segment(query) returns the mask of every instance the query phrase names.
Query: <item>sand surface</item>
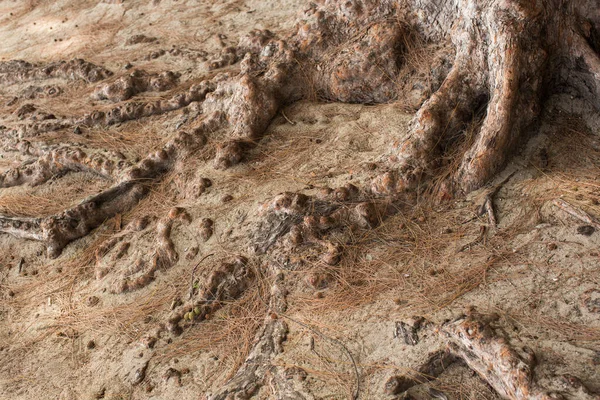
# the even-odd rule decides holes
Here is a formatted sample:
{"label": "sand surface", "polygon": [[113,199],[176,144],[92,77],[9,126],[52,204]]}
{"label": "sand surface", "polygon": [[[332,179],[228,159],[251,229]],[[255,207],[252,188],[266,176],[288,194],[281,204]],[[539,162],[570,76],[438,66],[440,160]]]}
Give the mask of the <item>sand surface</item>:
{"label": "sand surface", "polygon": [[[206,146],[159,183],[134,209],[105,221],[90,234],[69,244],[58,259],[49,259],[42,243],[0,234],[0,399],[203,399],[222,388],[243,364],[269,311],[266,303],[272,279],[265,265],[276,265],[286,280],[288,308],[283,316],[290,330],[273,362],[310,399],[350,399],[359,384],[359,399],[403,398],[384,392],[388,378],[415,370],[434,352],[447,346],[435,327],[462,314],[469,306],[496,316],[510,343],[531,348],[538,359],[537,378],[568,374],[579,377],[591,389],[600,391],[600,233],[558,206],[558,199],[593,216],[600,216],[600,119],[588,105],[566,96],[551,99],[537,132],[491,185],[502,183],[493,199],[498,227],[489,227],[487,215],[477,215],[487,188],[442,204],[424,198],[386,218],[374,229],[339,231],[328,239],[343,244],[344,252],[338,265],[323,263],[323,246],[307,245],[288,253],[283,245],[263,254],[254,249],[264,218],[264,205],[283,192],[297,192],[319,197],[328,189],[350,184],[363,188],[384,166],[381,161],[392,143],[406,134],[412,115],[397,104],[366,105],[304,100],[288,106],[273,119],[264,137],[237,167],[216,171],[212,162],[219,136],[210,137]],[[210,63],[223,48],[237,45],[239,38],[258,27],[282,34],[293,28],[296,15],[309,5],[299,0],[168,1],[7,0],[0,3],[0,61],[20,59],[40,63],[81,58],[114,72],[113,80],[138,68],[154,74],[169,70],[181,74],[176,87],[163,92],[144,92],[137,99],[160,99],[211,74]],[[179,130],[192,130],[199,117],[192,103],[186,109],[102,128],[56,130],[30,139],[35,144],[77,144],[121,154],[132,163],[164,144]],[[0,87],[0,125],[14,127],[24,123],[17,115],[24,105],[31,104],[39,111],[69,118],[108,105],[90,96],[97,84],[58,78],[6,84]],[[37,184],[0,189],[0,214],[33,217],[51,215],[111,186],[103,176],[81,170]],[[247,257],[256,277],[241,296],[225,303],[201,322],[184,323],[182,335],[171,335],[164,328],[177,300],[186,301],[190,287],[200,288],[221,262],[237,255]],[[429,387],[437,389],[451,399],[497,399],[497,393],[465,365],[456,362],[433,381],[409,389],[413,399],[430,399]],[[160,239],[157,227],[174,207],[181,207],[189,217],[174,220],[169,237],[179,258],[171,266],[159,270],[150,285],[122,293],[119,289],[140,262],[155,252]],[[420,329],[418,343],[409,346],[397,333],[397,324],[411,321],[418,315],[430,322]],[[0,150],[0,171],[5,171],[28,160],[7,146]],[[267,379],[252,399],[280,398],[277,387]],[[213,220],[213,235],[202,239],[203,220]],[[126,227],[144,216],[151,222],[137,231]],[[133,35],[145,35],[147,42],[130,44]],[[59,95],[48,95],[50,85],[59,89]]]}

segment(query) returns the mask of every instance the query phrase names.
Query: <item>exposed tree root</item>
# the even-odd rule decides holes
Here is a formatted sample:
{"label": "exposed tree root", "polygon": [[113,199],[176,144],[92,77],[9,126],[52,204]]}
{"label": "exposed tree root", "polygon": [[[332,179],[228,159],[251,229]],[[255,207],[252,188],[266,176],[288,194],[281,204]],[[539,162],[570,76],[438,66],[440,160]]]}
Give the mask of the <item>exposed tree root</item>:
{"label": "exposed tree root", "polygon": [[131,208],[147,193],[143,185],[130,182],[125,182],[97,195],[87,199],[78,205],[57,215],[44,218],[15,218],[0,216],[0,231],[19,237],[41,241],[45,243],[49,257],[57,257],[65,246],[72,241],[86,235],[92,230],[108,219]]}
{"label": "exposed tree root", "polygon": [[436,328],[443,338],[448,341],[448,347],[444,350],[432,353],[425,362],[413,374],[389,377],[384,389],[387,394],[396,395],[403,393],[415,386],[426,383],[438,377],[452,364],[458,361],[463,362],[493,388],[502,398],[515,400],[536,399],[586,399],[591,400],[600,398],[586,387],[578,378],[568,375],[553,378],[544,381],[545,388],[535,375],[536,359],[532,350],[527,347],[518,348],[510,342],[502,329],[495,324],[498,315],[482,315],[473,308],[466,314],[453,321],[447,322]]}
{"label": "exposed tree root", "polygon": [[575,207],[562,199],[555,199],[552,203],[556,206],[577,219],[592,226],[597,229],[600,229],[600,221],[596,218],[590,215],[586,212],[582,210]]}
{"label": "exposed tree root", "polygon": [[69,146],[56,146],[51,148],[37,149],[30,147],[28,143],[23,143],[26,154],[35,158],[33,162],[26,163],[20,167],[9,169],[0,175],[0,188],[4,188],[26,184],[33,186],[41,184],[54,177],[63,175],[68,172],[81,171],[90,171],[108,179],[117,178],[119,173],[129,167],[130,163],[126,161],[122,155],[99,151],[87,153],[81,148]]}
{"label": "exposed tree root", "polygon": [[450,352],[459,357],[493,387],[502,398],[511,399],[597,399],[598,395],[593,394],[577,379],[556,378],[551,386],[560,387],[558,391],[542,387],[534,376],[533,371],[536,365],[536,358],[532,350],[526,347],[518,349],[510,343],[503,332],[492,324],[498,316],[485,316],[472,309],[467,315],[449,323],[442,325],[440,329],[442,335],[448,339]]}
{"label": "exposed tree root", "polygon": [[78,79],[82,79],[88,82],[96,82],[104,79],[112,75],[112,72],[100,67],[80,59],[74,59],[69,61],[54,62],[46,64],[34,64],[20,60],[13,60],[0,63],[0,82],[7,85],[34,80],[41,80],[53,78],[58,78],[71,80]]}
{"label": "exposed tree root", "polygon": [[[377,103],[394,99],[394,82],[404,51],[402,40],[414,26],[396,24],[394,17],[401,15],[410,23],[422,27],[432,21],[419,21],[408,6],[375,2],[360,4],[335,2],[322,6],[311,6],[299,23],[297,33],[282,41],[269,31],[255,31],[241,40],[237,48],[226,52],[234,55],[232,63],[241,59],[239,75],[220,74],[166,100],[147,103],[126,103],[107,112],[97,111],[72,121],[41,125],[30,130],[37,131],[73,125],[108,125],[173,111],[200,101],[204,115],[220,112],[223,118],[217,128],[231,127],[231,139],[218,148],[215,163],[216,168],[226,168],[241,161],[245,149],[258,139],[281,105],[301,98],[304,81],[321,97],[339,101]],[[395,150],[399,174],[390,173],[373,182],[372,191],[382,194],[400,191],[414,186],[424,177],[430,176],[439,165],[440,153],[457,141],[457,135],[479,107],[488,101],[486,117],[473,145],[464,153],[463,160],[449,184],[449,193],[453,187],[467,191],[481,186],[504,164],[525,130],[539,114],[543,86],[552,75],[544,73],[549,52],[558,46],[542,41],[542,30],[558,21],[571,24],[573,16],[547,12],[551,6],[533,5],[524,6],[512,1],[465,7],[457,0],[436,12],[436,22],[423,32],[425,39],[438,38],[449,31],[449,21],[455,20],[456,6],[461,20],[452,33],[456,54],[452,69],[439,89],[418,111],[410,135]],[[2,64],[6,80],[21,81],[42,75],[85,76],[90,81],[95,79],[88,75],[108,75],[80,61],[41,67],[16,61]],[[122,101],[147,88],[161,89],[173,86],[173,76],[167,73],[155,77],[137,72],[104,86],[96,92],[96,97]],[[597,78],[599,57],[580,34],[570,34],[575,43],[573,54],[583,59],[588,70]],[[430,9],[436,5],[424,0],[412,5],[416,9]],[[478,21],[498,21],[479,30]]]}
{"label": "exposed tree root", "polygon": [[[151,257],[149,261],[142,258],[136,259],[125,271],[121,276],[114,280],[111,290],[114,293],[121,293],[138,290],[150,284],[156,277],[156,272],[160,270],[166,270],[174,265],[178,261],[179,256],[175,249],[175,245],[171,239],[171,231],[175,222],[178,221],[192,222],[189,214],[183,210],[175,208],[169,213],[169,216],[158,221],[156,225],[156,249]],[[124,242],[124,246],[119,247],[114,255],[115,261],[121,258],[124,252],[128,250],[128,242]],[[97,271],[97,279],[109,272],[107,270]]]}
{"label": "exposed tree root", "polygon": [[257,335],[252,349],[243,365],[232,379],[215,393],[208,394],[209,400],[249,399],[258,392],[260,388],[268,383],[274,387],[278,398],[301,400],[314,398],[297,383],[293,380],[289,379],[284,368],[272,364],[272,359],[283,351],[282,344],[286,339],[288,331],[287,324],[276,314],[285,312],[287,307],[286,296],[286,290],[280,279],[276,277],[276,281],[271,289],[268,314],[265,318],[265,324]]}
{"label": "exposed tree root", "polygon": [[[551,89],[576,94],[600,109],[600,59],[591,32],[600,32],[597,0],[577,0],[572,8],[567,1],[473,0],[356,1],[336,0],[310,4],[292,33],[281,38],[269,31],[257,30],[242,38],[236,48],[227,48],[209,62],[212,70],[239,63],[227,73],[218,73],[199,82],[186,82],[186,89],[177,88],[179,77],[167,71],[157,75],[135,71],[98,87],[91,98],[124,103],[105,106],[70,118],[59,118],[26,103],[13,114],[19,121],[13,129],[2,129],[4,141],[12,143],[51,132],[82,127],[105,127],[194,107],[198,118],[191,132],[181,132],[136,164],[98,150],[47,146],[34,149],[22,142],[31,161],[0,175],[0,187],[38,185],[71,171],[88,170],[114,181],[113,187],[53,216],[42,218],[17,218],[0,215],[0,232],[44,242],[50,257],[57,257],[68,243],[82,237],[112,217],[132,209],[149,191],[149,186],[186,161],[211,138],[217,138],[213,167],[224,170],[242,162],[283,106],[304,98],[363,103],[386,103],[398,98],[399,74],[408,59],[408,38],[416,36],[424,43],[448,43],[447,68],[439,68],[437,84],[426,86],[433,94],[419,107],[407,136],[398,134],[387,155],[382,155],[388,172],[374,179],[366,191],[349,184],[314,197],[285,192],[263,207],[264,222],[252,239],[257,253],[297,250],[306,245],[322,247],[321,262],[331,266],[339,263],[346,233],[376,227],[389,210],[390,199],[427,187],[442,169],[449,178],[441,187],[441,198],[480,188],[504,166],[515,149],[529,134]],[[458,356],[504,397],[515,399],[555,399],[561,396],[542,386],[534,377],[535,357],[530,350],[517,351],[491,319],[473,311],[463,318],[443,325],[440,330],[449,342],[448,351],[437,353],[413,376],[391,382],[387,393],[396,394],[439,374]],[[234,378],[209,398],[214,399],[247,399],[254,395],[270,380],[280,398],[301,399],[312,397],[286,379],[285,371],[271,362],[282,350],[288,327],[280,317],[286,310],[285,289],[279,279],[272,288],[268,313],[250,354]],[[242,257],[221,264],[190,299],[174,309],[165,327],[174,334],[213,315],[225,302],[238,299],[256,277],[246,258]],[[81,60],[38,65],[16,60],[0,63],[0,83],[6,85],[53,78],[97,82],[111,76],[112,72]],[[150,261],[139,258],[116,281],[113,293],[137,290],[151,283],[160,268],[170,268],[179,258],[170,236],[174,221],[186,219],[185,214],[177,212],[156,224],[157,248]],[[576,378],[567,377],[561,390],[566,398],[595,398]],[[113,250],[113,267],[129,250],[129,241],[110,240],[96,255],[100,259]],[[172,90],[171,98],[151,101],[127,101],[141,92]],[[482,205],[493,228],[497,223],[493,210],[493,192],[489,193]],[[473,137],[467,137],[465,126],[478,117],[484,121]],[[213,233],[213,221],[206,219],[201,224],[201,237],[206,241]],[[571,207],[571,214],[583,220],[594,220]],[[111,266],[97,269],[99,279],[109,273]],[[146,365],[134,382],[144,380]],[[483,228],[477,242],[486,239]],[[138,36],[131,44],[147,40]],[[373,196],[387,197],[379,202]]]}
{"label": "exposed tree root", "polygon": [[255,251],[260,254],[270,249],[280,240],[284,253],[295,250],[307,245],[317,245],[324,250],[320,260],[329,265],[334,265],[338,263],[342,254],[341,245],[324,238],[329,234],[335,231],[346,231],[351,232],[363,229],[370,229],[376,227],[387,213],[388,203],[377,203],[370,201],[352,183],[336,189],[324,189],[319,199],[296,193],[285,192],[262,206],[260,212],[264,217],[264,221],[253,238]]}
{"label": "exposed tree root", "polygon": [[[311,6],[305,13],[294,34],[282,40],[269,31],[254,31],[240,40],[238,48],[224,52],[232,55],[230,62],[240,61],[238,74],[219,74],[165,100],[150,102],[127,102],[108,111],[98,110],[79,118],[34,124],[16,133],[23,137],[70,126],[87,125],[109,125],[174,111],[199,102],[202,114],[212,118],[211,129],[202,129],[202,134],[207,135],[216,130],[229,129],[228,138],[218,146],[214,163],[216,168],[228,168],[242,161],[245,151],[258,140],[281,106],[305,96],[307,87],[319,96],[336,101],[377,103],[394,100],[396,80],[406,49],[402,41],[420,27],[425,40],[437,39],[450,31],[449,22],[461,17],[451,34],[456,53],[452,68],[441,86],[419,110],[410,133],[401,143],[394,146],[395,169],[375,180],[370,189],[376,194],[393,194],[418,186],[422,180],[433,175],[438,167],[444,166],[443,156],[465,139],[460,136],[464,127],[483,106],[487,112],[481,129],[462,156],[462,161],[442,190],[446,196],[458,190],[469,191],[482,185],[504,165],[510,154],[539,113],[543,88],[551,83],[553,71],[546,72],[550,55],[564,48],[563,42],[550,43],[543,32],[558,23],[574,25],[574,18],[586,18],[582,15],[554,13],[551,5],[522,5],[515,1],[493,2],[485,6],[462,0],[456,0],[437,10],[435,23],[421,20],[414,10],[435,9],[437,4],[424,0],[410,6],[384,2],[347,3],[337,2]],[[43,75],[83,76],[90,81],[108,74],[82,62],[76,61],[42,68],[21,62],[4,63],[2,67],[7,81],[22,81]],[[126,99],[143,90],[168,88],[174,85],[174,75],[167,73],[156,76],[136,72],[101,87],[94,96],[115,101]],[[560,39],[570,35],[575,44],[573,54],[583,60],[596,86],[598,69],[598,56],[582,35],[566,32]],[[407,20],[406,25],[399,25],[393,17],[401,16]],[[580,94],[585,97],[597,96],[597,86],[593,91]],[[496,21],[482,27],[478,21]]]}
{"label": "exposed tree root", "polygon": [[457,357],[445,349],[429,355],[425,363],[423,363],[411,376],[392,376],[386,382],[384,390],[386,394],[393,395],[397,395],[405,392],[416,385],[423,384],[433,380],[443,373],[450,365],[457,361]]}
{"label": "exposed tree root", "polygon": [[142,70],[135,70],[128,75],[119,78],[113,82],[102,85],[96,88],[91,97],[98,100],[108,100],[112,102],[124,101],[142,92],[151,91],[161,92],[175,87],[177,81],[178,75],[168,71],[158,74],[149,74]]}
{"label": "exposed tree root", "polygon": [[209,276],[199,292],[180,306],[172,314],[168,319],[167,330],[176,335],[180,334],[182,330],[180,323],[183,320],[193,323],[195,320],[199,322],[210,317],[216,311],[223,306],[223,303],[237,298],[242,295],[254,277],[254,275],[245,257],[239,256],[232,262],[224,262],[214,271]]}

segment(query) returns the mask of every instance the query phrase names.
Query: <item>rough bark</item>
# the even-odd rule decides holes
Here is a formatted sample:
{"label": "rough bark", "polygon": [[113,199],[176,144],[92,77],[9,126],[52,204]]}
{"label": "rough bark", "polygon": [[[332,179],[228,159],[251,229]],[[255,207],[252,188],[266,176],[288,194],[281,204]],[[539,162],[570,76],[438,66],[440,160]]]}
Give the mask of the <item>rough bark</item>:
{"label": "rough bark", "polygon": [[208,395],[209,400],[251,399],[267,381],[276,389],[277,398],[289,400],[305,400],[314,398],[286,375],[286,371],[283,367],[273,365],[272,360],[283,351],[283,343],[286,339],[288,331],[287,323],[278,317],[277,313],[283,313],[287,310],[286,291],[282,281],[283,275],[275,278],[276,282],[271,289],[269,305],[269,309],[263,326],[258,333],[251,351],[242,366],[231,380],[216,392]]}
{"label": "rough bark", "polygon": [[427,360],[410,374],[389,377],[383,390],[390,395],[398,395],[406,392],[415,386],[427,383],[438,377],[452,364],[459,361],[475,372],[494,389],[501,398],[514,400],[537,399],[541,400],[574,399],[599,399],[599,395],[593,392],[578,378],[571,375],[551,376],[541,379],[534,373],[537,363],[535,353],[531,348],[510,341],[498,321],[498,316],[494,314],[488,315],[477,312],[476,308],[471,308],[466,314],[437,326],[436,330],[448,344],[446,348],[430,354]]}
{"label": "rough bark", "polygon": [[473,370],[492,386],[501,397],[507,399],[538,399],[542,400],[561,399],[596,399],[600,397],[588,389],[578,378],[570,376],[555,376],[543,385],[537,379],[534,373],[536,365],[536,358],[533,350],[525,346],[520,347],[509,341],[499,325],[494,324],[498,317],[493,315],[483,315],[472,309],[468,314],[441,326],[440,332],[448,341],[448,348],[451,353],[460,358]]}

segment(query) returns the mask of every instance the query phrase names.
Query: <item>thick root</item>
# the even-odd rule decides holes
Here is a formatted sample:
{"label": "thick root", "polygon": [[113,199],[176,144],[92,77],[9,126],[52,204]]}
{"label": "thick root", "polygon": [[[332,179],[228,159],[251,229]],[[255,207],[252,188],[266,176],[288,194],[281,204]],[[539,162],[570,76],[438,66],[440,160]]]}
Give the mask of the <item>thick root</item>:
{"label": "thick root", "polygon": [[476,67],[473,62],[467,60],[467,55],[462,55],[457,57],[451,71],[440,88],[430,99],[425,102],[416,115],[414,124],[407,138],[400,144],[396,146],[395,153],[400,165],[399,170],[404,181],[396,180],[392,183],[385,183],[386,177],[379,177],[372,186],[372,190],[377,194],[387,194],[415,187],[420,181],[422,177],[433,176],[433,171],[439,164],[444,148],[457,140],[455,136],[472,117],[473,112],[486,97],[481,76],[468,73]]}
{"label": "thick root", "polygon": [[283,351],[282,343],[287,339],[288,325],[276,315],[287,310],[286,291],[281,281],[277,281],[271,288],[269,311],[265,319],[265,324],[257,335],[251,351],[243,365],[232,379],[215,393],[207,394],[209,400],[251,399],[259,391],[262,386],[268,384],[275,389],[278,398],[292,399],[297,400],[312,399],[314,398],[296,383],[288,378],[287,371],[283,368],[272,364],[271,360]]}
{"label": "thick root", "polygon": [[34,64],[19,60],[14,60],[0,63],[0,82],[5,85],[9,85],[34,80],[45,80],[53,78],[68,79],[66,80],[82,79],[88,82],[97,82],[111,76],[112,72],[100,67],[80,59],[75,59],[68,61],[53,62],[46,64]]}
{"label": "thick root", "polygon": [[319,246],[322,250],[321,261],[328,265],[336,265],[342,257],[342,244],[327,238],[334,232],[355,232],[361,230],[371,229],[379,225],[387,213],[388,203],[376,203],[368,200],[362,192],[355,186],[351,184],[335,189],[324,189],[321,198],[313,198],[300,193],[282,193],[272,200],[264,204],[259,211],[264,218],[253,238],[255,252],[262,254],[268,251],[272,253],[283,252],[283,259],[287,253],[308,246]]}
{"label": "thick root", "polygon": [[119,174],[131,165],[119,154],[98,151],[86,153],[83,148],[64,146],[46,149],[35,149],[30,147],[27,142],[25,153],[38,159],[19,167],[10,169],[0,175],[0,188],[5,188],[27,184],[34,186],[41,184],[54,177],[63,175],[68,172],[85,171],[93,172],[108,180],[118,178]]}
{"label": "thick root", "polygon": [[470,310],[468,314],[456,320],[441,326],[440,333],[449,340],[449,351],[459,357],[473,370],[492,386],[502,398],[523,400],[530,399],[550,400],[555,399],[597,399],[598,395],[593,394],[579,379],[570,376],[554,377],[552,387],[560,390],[552,390],[541,387],[534,377],[533,371],[536,365],[536,358],[532,350],[526,347],[519,349],[510,343],[501,329],[492,325],[498,317],[483,315],[474,310]]}
{"label": "thick root", "polygon": [[174,87],[177,83],[178,75],[170,71],[163,72],[159,74],[149,74],[142,70],[135,70],[128,75],[121,77],[114,82],[97,87],[92,96],[93,99],[100,100],[107,100],[114,102],[127,100],[136,95],[143,92],[152,91],[160,92],[168,90]]}

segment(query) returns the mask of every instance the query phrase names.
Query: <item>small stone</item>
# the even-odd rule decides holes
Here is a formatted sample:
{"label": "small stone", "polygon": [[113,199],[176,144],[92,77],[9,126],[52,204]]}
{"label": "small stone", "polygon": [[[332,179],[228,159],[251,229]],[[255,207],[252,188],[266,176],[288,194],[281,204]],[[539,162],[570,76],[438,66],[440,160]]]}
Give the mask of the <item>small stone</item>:
{"label": "small stone", "polygon": [[232,199],[233,201],[233,196],[229,194],[226,195],[221,198],[222,203],[226,203],[231,201]]}
{"label": "small stone", "polygon": [[82,133],[82,129],[78,126],[76,126],[73,131],[73,133],[77,135],[81,135]]}
{"label": "small stone", "polygon": [[557,249],[558,247],[556,243],[549,243],[547,246],[548,250],[552,251]]}
{"label": "small stone", "polygon": [[582,225],[577,228],[577,233],[586,236],[590,236],[595,232],[595,228],[593,226],[589,225]]}
{"label": "small stone", "polygon": [[183,208],[179,207],[172,207],[169,212],[168,215],[169,219],[173,220],[175,219],[183,213],[186,211]]}
{"label": "small stone", "polygon": [[187,251],[186,258],[188,260],[192,260],[195,258],[199,251],[199,249],[197,246],[193,246]]}
{"label": "small stone", "polygon": [[150,337],[145,337],[143,340],[143,344],[149,349],[155,348],[154,347],[157,342],[157,338],[153,336],[148,336]]}
{"label": "small stone", "polygon": [[106,390],[107,389],[103,387],[97,391],[94,395],[94,398],[97,399],[103,399],[105,396]]}

